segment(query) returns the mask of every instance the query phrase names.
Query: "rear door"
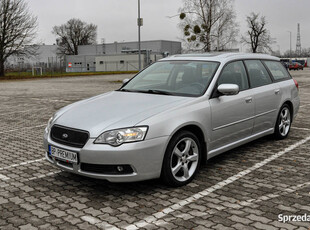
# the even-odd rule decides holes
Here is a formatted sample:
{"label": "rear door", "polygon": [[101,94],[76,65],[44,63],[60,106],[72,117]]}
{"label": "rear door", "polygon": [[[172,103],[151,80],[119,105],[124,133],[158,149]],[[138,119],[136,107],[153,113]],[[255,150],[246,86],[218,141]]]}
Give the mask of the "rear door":
{"label": "rear door", "polygon": [[271,77],[263,64],[260,60],[246,60],[245,63],[248,73],[250,82],[251,92],[253,93],[255,104],[255,117],[253,131],[253,135],[274,128],[275,121],[277,117],[278,104],[280,103],[280,87],[279,89],[275,83],[274,85]]}
{"label": "rear door", "polygon": [[252,94],[249,89],[249,84],[245,68],[242,61],[234,61],[225,66],[218,80],[216,87],[221,84],[238,84],[240,92],[236,95],[225,96],[221,96],[214,94],[210,100],[212,127],[212,133],[211,137],[210,150],[214,150],[235,142],[251,135],[254,121],[254,99]]}

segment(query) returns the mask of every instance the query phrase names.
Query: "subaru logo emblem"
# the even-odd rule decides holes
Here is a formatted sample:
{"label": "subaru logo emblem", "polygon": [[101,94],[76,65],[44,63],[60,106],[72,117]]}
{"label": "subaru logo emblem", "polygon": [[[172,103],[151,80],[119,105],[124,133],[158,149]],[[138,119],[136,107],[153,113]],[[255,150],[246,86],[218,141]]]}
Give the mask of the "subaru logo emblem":
{"label": "subaru logo emblem", "polygon": [[63,135],[62,133],[62,138],[65,139],[69,138],[68,137],[68,134],[64,133]]}

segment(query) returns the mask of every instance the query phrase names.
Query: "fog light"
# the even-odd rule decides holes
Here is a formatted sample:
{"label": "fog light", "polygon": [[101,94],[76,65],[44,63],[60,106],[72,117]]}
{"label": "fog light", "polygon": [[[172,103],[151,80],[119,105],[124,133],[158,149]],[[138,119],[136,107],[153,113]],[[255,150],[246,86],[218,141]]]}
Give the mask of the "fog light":
{"label": "fog light", "polygon": [[117,166],[117,170],[120,172],[122,172],[124,170],[123,166]]}

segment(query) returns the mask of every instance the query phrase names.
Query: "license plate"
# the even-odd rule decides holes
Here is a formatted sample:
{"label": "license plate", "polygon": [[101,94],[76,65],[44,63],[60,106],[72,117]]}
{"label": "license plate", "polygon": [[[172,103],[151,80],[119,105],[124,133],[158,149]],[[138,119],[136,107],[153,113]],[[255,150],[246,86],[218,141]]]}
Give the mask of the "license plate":
{"label": "license plate", "polygon": [[62,160],[74,163],[77,163],[78,161],[77,153],[62,149],[53,146],[49,146],[49,154],[54,157]]}

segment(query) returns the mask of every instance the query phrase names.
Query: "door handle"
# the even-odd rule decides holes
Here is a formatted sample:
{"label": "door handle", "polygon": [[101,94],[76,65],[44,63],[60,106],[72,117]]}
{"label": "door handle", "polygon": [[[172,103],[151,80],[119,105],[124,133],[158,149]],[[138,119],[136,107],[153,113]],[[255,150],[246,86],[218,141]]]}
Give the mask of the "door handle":
{"label": "door handle", "polygon": [[273,92],[275,92],[275,94],[279,94],[280,90],[281,89],[277,89]]}
{"label": "door handle", "polygon": [[252,101],[252,97],[248,97],[246,98],[245,99],[246,104],[247,103],[251,103]]}

